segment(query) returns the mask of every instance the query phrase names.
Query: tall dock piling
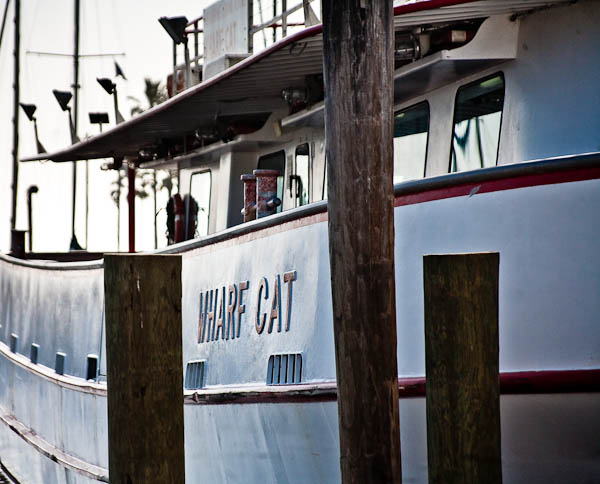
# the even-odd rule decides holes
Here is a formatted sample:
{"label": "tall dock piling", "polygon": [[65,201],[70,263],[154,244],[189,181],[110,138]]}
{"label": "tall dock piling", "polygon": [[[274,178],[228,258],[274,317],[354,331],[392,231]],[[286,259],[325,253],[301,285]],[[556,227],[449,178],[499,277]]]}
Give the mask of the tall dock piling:
{"label": "tall dock piling", "polygon": [[342,483],[396,483],[401,481],[395,301],[393,196],[393,5],[390,1],[326,0],[322,3],[323,13],[326,141],[328,166],[328,211],[330,260],[338,397],[338,414]]}
{"label": "tall dock piling", "polygon": [[184,449],[181,305],[182,292],[181,277],[181,257],[169,255],[108,255],[104,259],[108,404],[109,474],[111,484],[137,484],[163,482],[173,484],[185,484]]}
{"label": "tall dock piling", "polygon": [[500,484],[502,480],[500,438],[498,303],[499,253],[480,253],[482,254],[432,255],[424,257],[424,284],[426,371],[427,439],[429,483],[477,483]]}

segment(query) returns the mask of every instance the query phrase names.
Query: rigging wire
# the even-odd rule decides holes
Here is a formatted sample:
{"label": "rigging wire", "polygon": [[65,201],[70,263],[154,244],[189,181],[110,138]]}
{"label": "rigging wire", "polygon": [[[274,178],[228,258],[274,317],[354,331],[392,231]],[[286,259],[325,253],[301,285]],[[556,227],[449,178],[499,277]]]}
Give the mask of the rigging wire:
{"label": "rigging wire", "polygon": [[[22,69],[22,73],[27,95],[30,98],[34,97],[35,89],[33,85],[33,81],[36,76],[31,74],[35,72],[30,59],[26,56],[25,58],[24,69]],[[36,29],[38,13],[38,6],[39,0],[36,0],[33,6],[33,15],[28,22],[30,24],[25,29],[25,35],[22,42],[26,49],[32,42],[32,36]],[[23,16],[27,19],[27,15]]]}
{"label": "rigging wire", "polygon": [[0,48],[2,44],[2,40],[6,22],[10,0],[6,0],[6,3],[3,16],[2,25],[0,32]]}

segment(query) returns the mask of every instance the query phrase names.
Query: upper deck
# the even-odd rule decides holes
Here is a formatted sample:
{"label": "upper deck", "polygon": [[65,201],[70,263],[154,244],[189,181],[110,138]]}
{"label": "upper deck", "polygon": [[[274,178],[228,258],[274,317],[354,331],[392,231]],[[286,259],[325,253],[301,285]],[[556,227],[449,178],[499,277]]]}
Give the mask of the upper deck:
{"label": "upper deck", "polygon": [[[588,61],[600,45],[597,29],[598,11],[593,1],[544,1],[448,0],[411,3],[395,7],[395,167],[394,182],[399,182],[512,163],[598,151],[595,128],[600,104],[594,82],[600,75],[600,67]],[[285,210],[327,198],[322,74],[323,54],[321,25],[314,25],[292,34],[174,96],[166,102],[99,135],[43,157],[58,161],[111,157],[117,159],[125,157],[141,168],[170,168],[178,173],[180,194],[190,193],[200,205],[197,235],[211,234],[241,223],[242,187],[239,176],[256,168],[272,167],[281,172],[279,197]],[[559,113],[573,113],[568,122]]]}

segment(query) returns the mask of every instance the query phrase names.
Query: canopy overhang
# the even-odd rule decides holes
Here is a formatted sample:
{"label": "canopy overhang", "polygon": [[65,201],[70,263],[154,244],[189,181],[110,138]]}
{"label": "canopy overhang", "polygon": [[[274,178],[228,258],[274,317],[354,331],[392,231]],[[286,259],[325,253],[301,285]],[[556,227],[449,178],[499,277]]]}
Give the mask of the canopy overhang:
{"label": "canopy overhang", "polygon": [[[143,150],[154,150],[166,140],[174,140],[212,129],[221,117],[264,115],[287,106],[280,93],[284,89],[304,85],[306,76],[322,74],[323,52],[322,25],[316,25],[283,39],[257,54],[251,56],[221,73],[179,94],[159,105],[102,133],[57,151],[26,158],[20,161],[51,160],[57,162],[104,158],[138,157]],[[572,0],[426,0],[394,7],[394,24],[397,31],[412,29],[416,26],[489,17],[498,14],[520,14],[559,4],[571,3]]]}

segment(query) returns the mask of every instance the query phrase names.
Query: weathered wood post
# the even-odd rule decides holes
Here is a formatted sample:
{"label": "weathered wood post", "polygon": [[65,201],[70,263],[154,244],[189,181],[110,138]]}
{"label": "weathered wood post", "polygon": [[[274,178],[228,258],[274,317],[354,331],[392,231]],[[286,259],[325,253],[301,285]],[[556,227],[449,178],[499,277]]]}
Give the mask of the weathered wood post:
{"label": "weathered wood post", "polygon": [[327,0],[323,2],[325,102],[328,170],[329,244],[335,341],[342,482],[347,483],[380,483],[401,482],[401,475],[396,340],[393,206],[393,13],[391,1]]}
{"label": "weathered wood post", "polygon": [[107,255],[104,260],[108,402],[109,460],[109,477],[111,484],[137,484],[161,482],[179,484],[185,483],[184,452],[181,306],[181,257],[166,255]]}
{"label": "weathered wood post", "polygon": [[430,483],[479,483],[498,484],[502,483],[501,466],[499,388],[498,293],[499,253],[482,254],[434,255],[424,257],[424,279],[427,425],[428,469]]}

